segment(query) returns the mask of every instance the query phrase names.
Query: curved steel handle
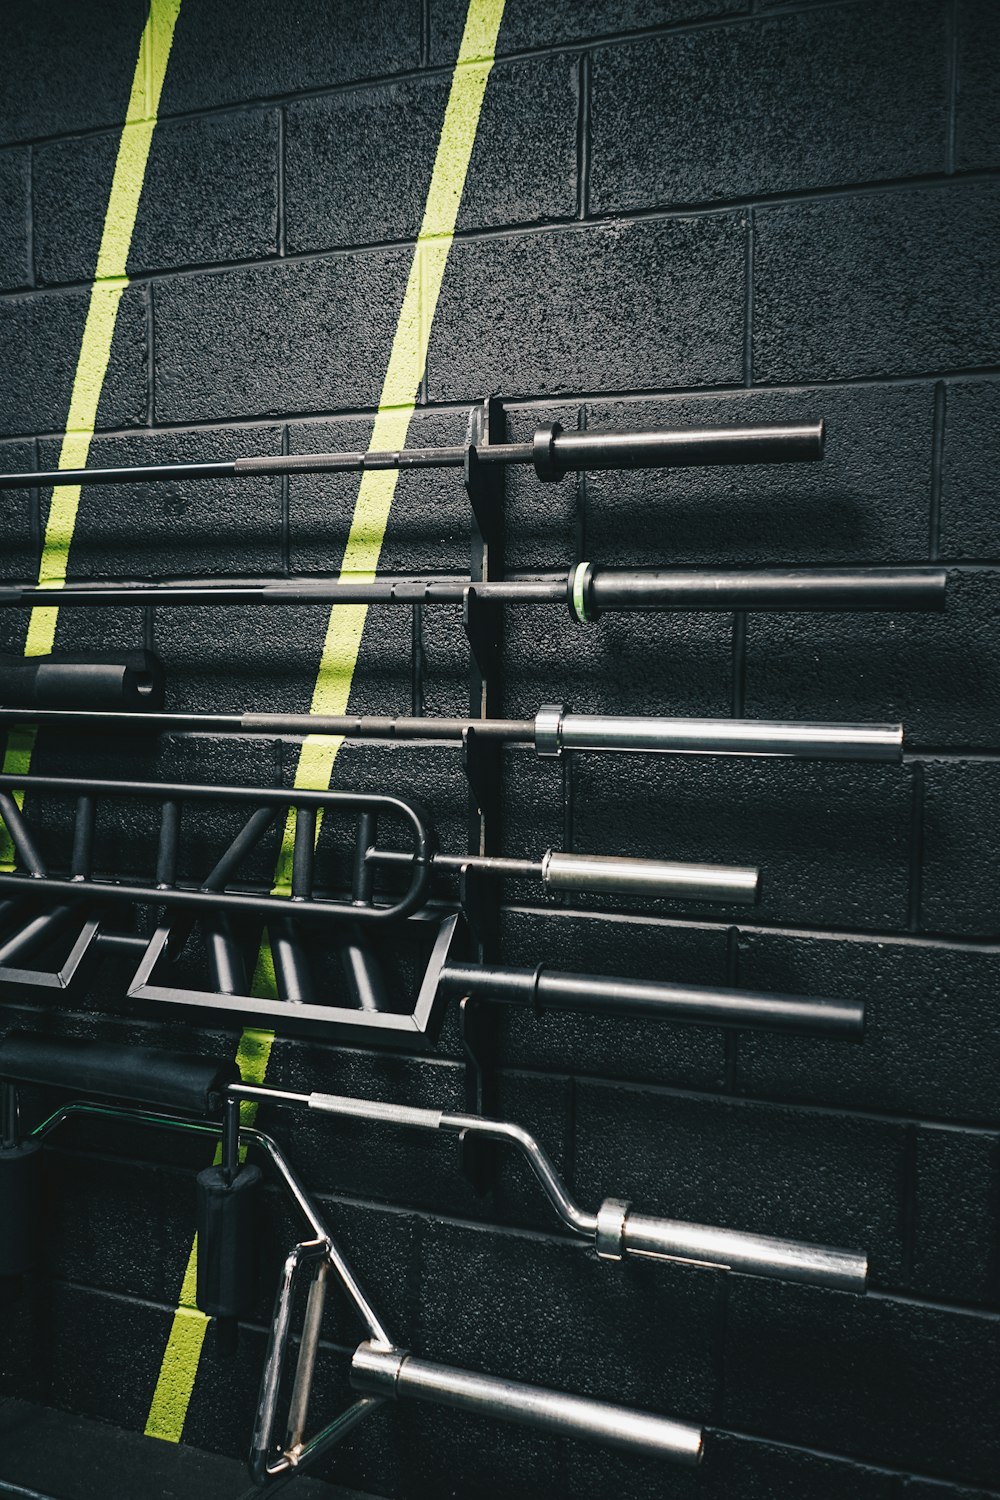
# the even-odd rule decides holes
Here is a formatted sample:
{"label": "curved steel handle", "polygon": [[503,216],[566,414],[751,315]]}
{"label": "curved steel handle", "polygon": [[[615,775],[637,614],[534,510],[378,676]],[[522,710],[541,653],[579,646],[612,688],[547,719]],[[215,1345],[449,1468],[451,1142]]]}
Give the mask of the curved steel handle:
{"label": "curved steel handle", "polygon": [[702,1457],[703,1432],[700,1427],[653,1414],[493,1376],[484,1375],[416,1357],[407,1351],[366,1341],[356,1348],[351,1365],[351,1385],[359,1393],[390,1399],[411,1397],[529,1427],[553,1436],[601,1443],[636,1453],[695,1466]]}

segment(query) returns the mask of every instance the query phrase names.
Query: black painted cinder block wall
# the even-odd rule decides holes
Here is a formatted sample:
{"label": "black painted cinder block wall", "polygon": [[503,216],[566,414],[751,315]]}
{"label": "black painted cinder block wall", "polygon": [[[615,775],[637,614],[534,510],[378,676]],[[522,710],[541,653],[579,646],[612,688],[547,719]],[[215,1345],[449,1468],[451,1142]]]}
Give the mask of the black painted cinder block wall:
{"label": "black painted cinder block wall", "polygon": [[[538,1133],[585,1202],[622,1194],[648,1210],[868,1249],[874,1273],[866,1299],[667,1266],[601,1264],[560,1235],[525,1174],[505,1161],[494,1193],[477,1200],[446,1146],[394,1132],[277,1116],[268,1119],[323,1201],[393,1332],[417,1351],[707,1422],[711,1446],[696,1476],[417,1407],[381,1413],[340,1448],[323,1472],[376,1495],[416,1500],[445,1495],[910,1500],[1000,1494],[1000,967],[996,868],[1000,829],[1000,523],[997,518],[1000,182],[1000,9],[993,0],[552,0],[508,0],[412,430],[416,442],[460,441],[470,404],[494,390],[509,398],[512,436],[550,419],[595,427],[826,417],[829,455],[820,467],[589,476],[546,489],[520,475],[508,486],[508,566],[530,572],[572,562],[945,563],[953,577],[944,617],[619,617],[578,632],[556,611],[512,612],[506,626],[502,704],[518,715],[553,697],[594,709],[905,722],[913,753],[902,768],[580,757],[567,767],[511,752],[504,769],[504,846],[513,855],[557,847],[760,863],[766,892],[756,913],[538,904],[529,889],[508,891],[502,950],[515,961],[866,999],[871,1020],[863,1046],[561,1017],[503,1019],[501,1110]],[[430,175],[466,0],[347,3],[183,0],[91,457],[96,464],[362,446],[368,441]],[[144,8],[140,0],[8,6],[0,117],[0,464],[28,469],[57,455]],[[94,1128],[65,1135],[49,1161],[45,1259],[26,1299],[4,1323],[3,1389],[136,1428],[144,1425],[191,1241],[195,1152]],[[356,481],[309,478],[86,492],[71,560],[72,577],[327,572],[340,565]],[[63,614],[60,646],[153,642],[167,661],[174,707],[306,709],[323,641],[322,610]],[[371,614],[350,702],[359,711],[464,712],[468,657],[457,617],[425,610],[416,670],[407,613]],[[143,753],[50,736],[35,759],[44,768],[280,784],[294,775],[297,743],[176,736]],[[272,1081],[452,1108],[463,1101],[459,1037],[450,1022],[436,1056],[416,1059],[277,1041]],[[275,1210],[267,1232],[258,1317],[235,1363],[220,1363],[210,1332],[183,1434],[188,1443],[239,1455],[247,1449],[270,1292],[293,1226]],[[468,566],[467,508],[456,477],[402,476],[381,563],[388,572]],[[121,998],[124,969],[111,963],[57,1008],[9,996],[1,1022],[232,1050],[234,1037],[136,1017]],[[434,809],[445,848],[464,848],[467,790],[454,752],[344,747],[335,781],[416,793]],[[48,494],[10,493],[1,508],[4,578],[35,570]],[[322,1389],[341,1397],[350,1326],[332,1323]],[[120,857],[142,858],[149,828],[116,830]],[[3,614],[4,646],[21,650],[24,622]]]}

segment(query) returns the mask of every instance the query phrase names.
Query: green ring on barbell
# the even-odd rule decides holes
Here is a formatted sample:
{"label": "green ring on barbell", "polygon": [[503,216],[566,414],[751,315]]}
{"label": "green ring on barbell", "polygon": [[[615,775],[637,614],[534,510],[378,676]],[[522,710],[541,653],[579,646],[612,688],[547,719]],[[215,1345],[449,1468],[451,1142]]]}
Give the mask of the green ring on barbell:
{"label": "green ring on barbell", "polygon": [[580,623],[591,623],[591,618],[586,609],[585,587],[586,575],[591,565],[587,562],[582,562],[576,568],[574,572],[571,595],[573,611]]}

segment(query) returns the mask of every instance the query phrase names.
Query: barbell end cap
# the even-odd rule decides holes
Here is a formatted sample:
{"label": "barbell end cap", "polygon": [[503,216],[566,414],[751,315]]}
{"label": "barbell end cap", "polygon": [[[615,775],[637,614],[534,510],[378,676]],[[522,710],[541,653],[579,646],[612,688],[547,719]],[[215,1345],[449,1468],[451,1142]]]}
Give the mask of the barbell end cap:
{"label": "barbell end cap", "polygon": [[559,757],[562,749],[562,725],[565,709],[563,705],[555,704],[544,704],[539,708],[534,721],[534,737],[536,753],[542,757]]}
{"label": "barbell end cap", "polygon": [[630,1205],[628,1201],[612,1198],[608,1198],[601,1204],[596,1217],[595,1247],[598,1258],[605,1260],[622,1261],[624,1254],[624,1240],[626,1221]]}

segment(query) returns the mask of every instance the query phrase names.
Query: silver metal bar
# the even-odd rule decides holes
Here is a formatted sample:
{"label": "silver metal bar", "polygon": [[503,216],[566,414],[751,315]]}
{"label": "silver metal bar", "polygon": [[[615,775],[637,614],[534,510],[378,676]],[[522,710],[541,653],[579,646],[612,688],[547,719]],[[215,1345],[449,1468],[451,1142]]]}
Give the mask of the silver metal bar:
{"label": "silver metal bar", "polygon": [[324,1309],[328,1266],[325,1260],[319,1264],[309,1289],[304,1323],[289,1409],[287,1447],[289,1453],[298,1453],[302,1448]]}
{"label": "silver metal bar", "polygon": [[596,715],[559,712],[559,720],[552,735],[551,710],[543,709],[536,719],[536,753],[550,755],[566,751],[620,751],[683,754],[709,754],[899,762],[902,756],[903,730],[899,724],[821,724],[743,720]]}
{"label": "silver metal bar", "polygon": [[605,1444],[635,1453],[695,1466],[702,1457],[703,1433],[700,1427],[656,1415],[497,1377],[483,1375],[419,1358],[406,1351],[365,1343],[356,1350],[351,1364],[351,1383],[357,1391],[389,1398],[411,1397],[466,1412],[488,1416],[556,1436]]}
{"label": "silver metal bar", "polygon": [[[868,1267],[866,1255],[836,1248],[669,1219],[660,1219],[632,1212],[625,1206],[620,1246],[623,1253],[651,1258],[688,1261],[750,1275],[776,1278],[860,1294],[866,1290]],[[606,1242],[601,1258],[614,1258]]]}
{"label": "silver metal bar", "polygon": [[568,853],[549,850],[542,860],[542,877],[546,889],[695,900],[709,900],[751,905],[758,899],[760,874],[757,868],[713,864]]}

